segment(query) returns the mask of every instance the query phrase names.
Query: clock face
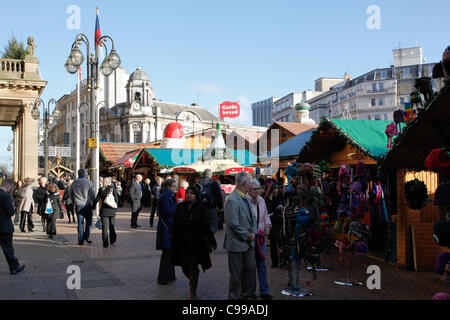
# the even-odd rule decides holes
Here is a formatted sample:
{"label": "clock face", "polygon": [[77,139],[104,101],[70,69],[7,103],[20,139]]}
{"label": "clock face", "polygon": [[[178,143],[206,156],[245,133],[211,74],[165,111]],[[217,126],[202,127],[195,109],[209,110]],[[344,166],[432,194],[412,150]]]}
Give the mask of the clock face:
{"label": "clock face", "polygon": [[132,104],[132,109],[136,111],[139,111],[140,109],[140,104],[136,101],[135,100]]}

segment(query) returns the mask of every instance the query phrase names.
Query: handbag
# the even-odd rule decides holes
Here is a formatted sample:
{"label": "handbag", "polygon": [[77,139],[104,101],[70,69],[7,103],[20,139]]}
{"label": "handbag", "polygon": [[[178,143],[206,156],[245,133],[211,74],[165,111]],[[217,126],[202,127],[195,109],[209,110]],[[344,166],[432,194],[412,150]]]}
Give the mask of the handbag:
{"label": "handbag", "polygon": [[49,199],[48,198],[45,210],[45,213],[50,215],[51,214],[53,213],[53,209],[51,204],[51,200]]}
{"label": "handbag", "polygon": [[110,189],[110,191],[106,197],[105,198],[103,202],[104,203],[110,207],[116,209],[118,207],[116,202],[115,201],[113,194],[113,189]]}

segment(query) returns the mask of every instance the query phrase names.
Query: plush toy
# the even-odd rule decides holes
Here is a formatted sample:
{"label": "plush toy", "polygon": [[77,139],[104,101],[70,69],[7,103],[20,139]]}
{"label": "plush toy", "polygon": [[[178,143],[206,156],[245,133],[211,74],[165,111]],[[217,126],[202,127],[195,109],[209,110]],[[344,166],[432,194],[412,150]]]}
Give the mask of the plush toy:
{"label": "plush toy", "polygon": [[420,93],[424,95],[425,101],[428,101],[433,94],[433,92],[431,78],[427,77],[420,77],[422,78],[417,78],[415,81],[415,87]]}
{"label": "plush toy", "polygon": [[386,126],[385,133],[387,136],[388,141],[387,146],[388,150],[389,149],[393,147],[393,137],[397,135],[398,135],[398,130],[396,124],[393,122]]}
{"label": "plush toy", "polygon": [[411,103],[405,103],[404,120],[405,123],[408,124],[415,119],[415,111],[412,106]]}
{"label": "plush toy", "polygon": [[416,108],[418,108],[420,104],[420,107],[423,107],[422,100],[420,93],[417,89],[414,89],[410,94],[410,103],[414,106],[415,104]]}
{"label": "plush toy", "polygon": [[424,164],[429,169],[440,172],[447,175],[450,175],[450,151],[446,151],[448,150],[444,148],[438,148],[432,150],[427,157]]}

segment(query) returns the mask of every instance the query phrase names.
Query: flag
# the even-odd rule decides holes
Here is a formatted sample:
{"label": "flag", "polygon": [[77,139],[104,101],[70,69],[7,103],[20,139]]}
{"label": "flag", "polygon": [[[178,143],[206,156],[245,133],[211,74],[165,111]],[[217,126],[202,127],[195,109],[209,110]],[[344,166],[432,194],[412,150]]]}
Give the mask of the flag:
{"label": "flag", "polygon": [[97,7],[96,15],[95,32],[95,46],[97,46],[100,38],[101,38],[101,34],[99,22],[99,10]]}
{"label": "flag", "polygon": [[240,103],[239,101],[235,102],[225,101],[220,104],[219,109],[219,118],[221,119],[227,117],[231,118],[235,118],[239,116],[240,114]]}

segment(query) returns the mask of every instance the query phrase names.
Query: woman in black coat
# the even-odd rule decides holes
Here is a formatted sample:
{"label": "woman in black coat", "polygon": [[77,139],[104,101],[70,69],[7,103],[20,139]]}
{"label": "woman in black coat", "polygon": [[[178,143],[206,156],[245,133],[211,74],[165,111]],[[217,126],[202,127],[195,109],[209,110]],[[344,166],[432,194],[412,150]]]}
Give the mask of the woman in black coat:
{"label": "woman in black coat", "polygon": [[[99,188],[96,199],[94,200],[93,207],[101,200],[101,206],[99,215],[101,219],[102,229],[102,235],[103,247],[107,248],[110,242],[111,245],[116,242],[117,236],[115,230],[115,219],[117,208],[119,201],[119,197],[116,189],[111,183],[111,177],[106,177],[103,181],[103,187]],[[112,207],[104,202],[109,193],[112,193],[116,206]],[[109,230],[109,238],[108,235],[108,228]]]}
{"label": "woman in black coat", "polygon": [[271,185],[267,193],[265,200],[267,208],[272,225],[269,235],[271,256],[271,260],[272,262],[271,267],[274,268],[279,266],[279,250],[281,246],[281,234],[283,222],[282,214],[284,202],[277,185]]}
{"label": "woman in black coat", "polygon": [[[52,208],[52,213],[48,214],[44,213],[46,217],[47,221],[46,233],[51,240],[55,234],[56,236],[56,219],[60,218],[61,220],[63,217],[63,208],[61,203],[59,190],[56,184],[51,183],[48,188],[48,193],[47,193],[45,201],[51,200],[50,201]],[[45,207],[44,210],[45,213]]]}
{"label": "woman in black coat", "polygon": [[190,299],[196,299],[196,292],[198,281],[199,272],[198,265],[200,264],[204,271],[212,267],[210,253],[217,248],[217,244],[208,222],[206,214],[206,210],[199,200],[199,192],[197,186],[187,187],[185,201],[177,206],[173,224],[172,245],[172,261],[174,265],[181,266],[184,274],[190,281]]}

